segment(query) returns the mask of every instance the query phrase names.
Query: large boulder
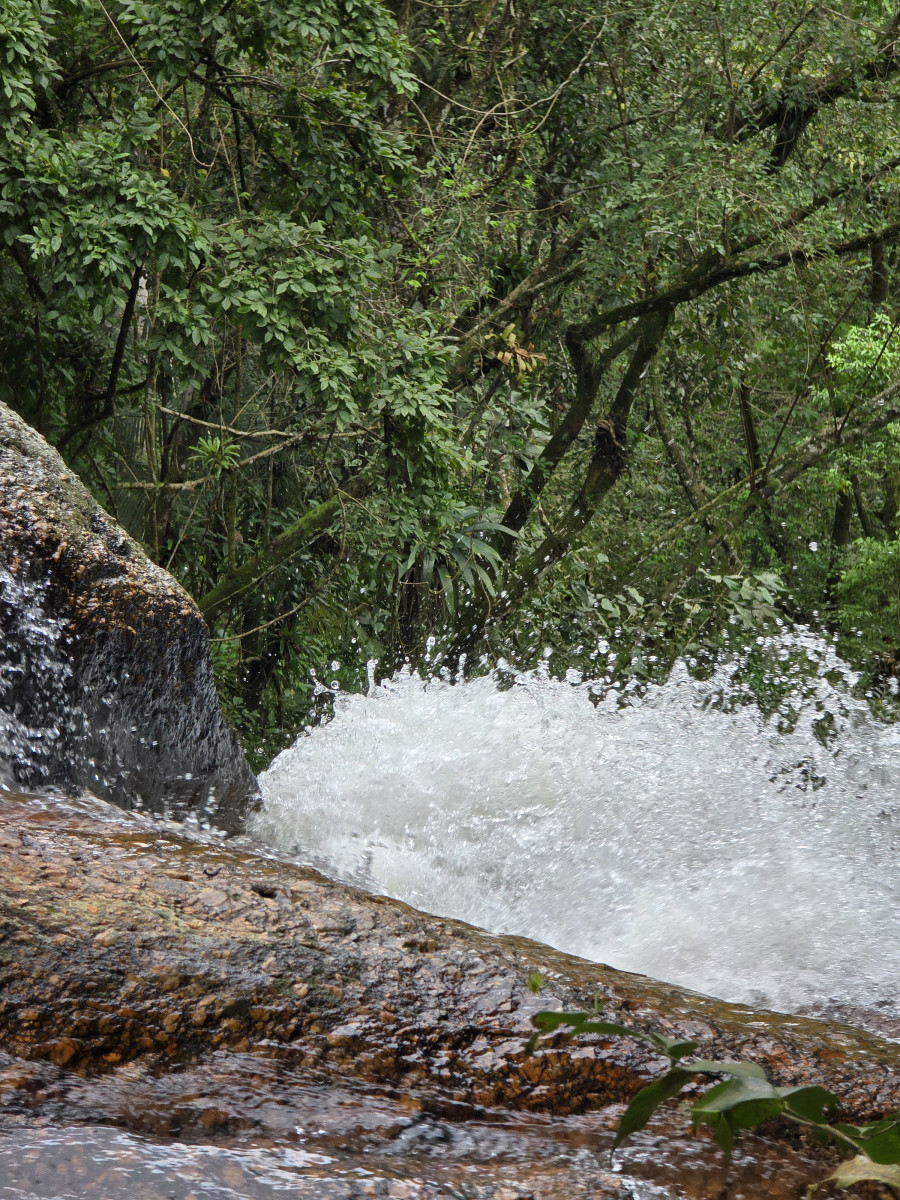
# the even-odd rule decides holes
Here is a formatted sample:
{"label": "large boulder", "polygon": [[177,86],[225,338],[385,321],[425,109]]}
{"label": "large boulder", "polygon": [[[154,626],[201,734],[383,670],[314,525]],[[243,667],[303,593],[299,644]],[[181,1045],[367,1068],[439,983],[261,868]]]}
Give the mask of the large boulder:
{"label": "large boulder", "polygon": [[149,560],[138,545],[103,511],[53,448],[12,410],[0,402],[0,774],[26,788],[86,789],[125,808],[144,808],[179,818],[193,811],[229,831],[236,830],[256,794],[256,785],[234,733],[221,713],[215,687],[206,626],[194,602],[172,577]]}

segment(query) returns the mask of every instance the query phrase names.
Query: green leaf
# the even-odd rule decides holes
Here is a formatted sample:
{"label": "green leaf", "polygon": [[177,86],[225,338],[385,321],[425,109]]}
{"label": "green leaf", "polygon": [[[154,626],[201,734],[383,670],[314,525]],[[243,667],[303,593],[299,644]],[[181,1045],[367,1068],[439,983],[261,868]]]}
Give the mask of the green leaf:
{"label": "green leaf", "polygon": [[764,1069],[758,1064],[752,1062],[725,1060],[704,1060],[700,1059],[689,1063],[691,1069],[699,1073],[726,1074],[738,1078],[749,1080],[758,1080],[768,1084],[768,1078]]}
{"label": "green leaf", "polygon": [[[649,1033],[646,1038],[656,1045],[671,1059],[675,1061],[694,1051],[699,1043],[692,1041],[680,1039],[657,1033]],[[695,1064],[691,1064],[692,1070]]]}
{"label": "green leaf", "polygon": [[613,1145],[613,1151],[631,1134],[645,1127],[659,1105],[673,1096],[678,1094],[693,1077],[694,1073],[690,1069],[676,1067],[640,1090],[628,1105],[620,1121]]}
{"label": "green leaf", "polygon": [[896,1119],[889,1119],[879,1123],[875,1130],[870,1134],[862,1138],[858,1143],[860,1149],[875,1163],[886,1164],[900,1163],[900,1126]]}
{"label": "green leaf", "polygon": [[786,1109],[807,1121],[821,1123],[826,1119],[824,1110],[838,1104],[838,1098],[826,1089],[816,1085],[793,1087],[781,1087],[776,1089],[779,1096],[785,1101]]}
{"label": "green leaf", "polygon": [[501,562],[501,557],[494,547],[477,538],[469,538],[469,545],[472,552],[479,554],[487,558],[492,562],[497,563]]}
{"label": "green leaf", "polygon": [[[532,1016],[532,1023],[543,1032],[550,1032],[564,1026],[569,1026],[573,1036],[583,1033],[599,1033],[615,1036],[625,1036],[648,1043],[674,1061],[695,1050],[697,1043],[654,1032],[645,1032],[614,1023],[596,1020],[596,1013],[576,1012],[541,1012]],[[755,1064],[735,1064],[741,1066],[755,1067]],[[690,1064],[692,1070],[699,1069]]]}
{"label": "green leaf", "polygon": [[496,592],[493,581],[487,571],[477,562],[472,564],[474,571],[481,580],[485,589],[491,597],[496,597]]}
{"label": "green leaf", "polygon": [[458,599],[458,592],[455,584],[452,579],[449,570],[442,564],[438,564],[436,569],[443,589],[448,610],[452,615],[456,611]]}
{"label": "green leaf", "polygon": [[645,1041],[649,1040],[648,1035],[618,1024],[592,1019],[597,1015],[584,1012],[555,1012],[543,1011],[533,1015],[531,1019],[532,1024],[543,1033],[552,1032],[562,1027],[570,1027],[573,1034],[588,1033],[597,1033],[615,1036],[626,1036]]}
{"label": "green leaf", "polygon": [[716,1120],[710,1123],[716,1142],[727,1158],[731,1158],[734,1147],[734,1130],[727,1114],[719,1114]]}
{"label": "green leaf", "polygon": [[748,1128],[781,1114],[786,1104],[767,1081],[738,1079],[732,1078],[715,1086],[700,1099],[690,1110],[693,1123],[716,1126],[722,1116],[727,1115],[731,1128]]}

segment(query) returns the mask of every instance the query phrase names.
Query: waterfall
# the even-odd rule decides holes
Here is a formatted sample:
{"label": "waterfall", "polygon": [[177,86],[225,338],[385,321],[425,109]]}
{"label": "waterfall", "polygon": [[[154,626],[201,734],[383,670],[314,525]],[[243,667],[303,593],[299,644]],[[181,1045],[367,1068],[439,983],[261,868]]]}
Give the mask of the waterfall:
{"label": "waterfall", "polygon": [[747,656],[735,656],[703,681],[682,661],[663,685],[618,688],[601,669],[596,679],[552,678],[545,668],[516,673],[505,667],[462,684],[403,672],[360,695],[336,695],[333,721],[301,735],[261,777],[265,806],[253,825],[253,835],[339,878],[498,932],[526,935],[567,951],[729,999],[791,1010],[825,1002],[889,1005],[898,990],[900,943],[891,933],[900,907],[900,802],[900,729],[880,722],[852,691],[855,678],[828,642],[802,629],[759,641],[770,667],[762,683],[781,690],[776,710],[764,715],[745,684]]}
{"label": "waterfall", "polygon": [[58,754],[57,744],[83,720],[82,714],[70,705],[73,671],[68,657],[61,649],[62,622],[46,614],[44,602],[44,588],[41,584],[16,578],[0,565],[0,785],[40,788],[50,781],[51,766]]}

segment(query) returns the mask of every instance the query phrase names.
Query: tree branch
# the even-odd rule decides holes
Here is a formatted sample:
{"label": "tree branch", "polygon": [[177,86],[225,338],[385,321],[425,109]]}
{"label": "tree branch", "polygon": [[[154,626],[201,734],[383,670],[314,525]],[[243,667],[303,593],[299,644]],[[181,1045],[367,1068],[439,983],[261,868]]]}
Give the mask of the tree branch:
{"label": "tree branch", "polygon": [[586,342],[599,335],[605,329],[652,312],[659,312],[698,298],[714,288],[731,281],[779,270],[789,265],[805,266],[823,259],[851,254],[867,248],[879,241],[891,244],[900,234],[900,220],[855,238],[827,244],[815,250],[792,249],[770,257],[740,262],[730,262],[719,255],[719,265],[711,270],[697,272],[679,284],[655,295],[608,310],[574,328],[573,334]]}
{"label": "tree branch", "polygon": [[101,411],[90,416],[69,429],[58,442],[56,448],[61,452],[72,439],[99,422],[111,416],[114,410],[118,378],[120,373],[143,270],[142,264],[135,267],[124,308],[107,383],[103,396],[103,407]]}
{"label": "tree branch", "polygon": [[241,566],[229,572],[209,591],[197,601],[200,611],[209,626],[231,601],[254,586],[266,575],[286,561],[310,542],[313,537],[328,527],[341,511],[343,502],[348,498],[359,499],[368,489],[368,483],[359,478],[349,482],[335,495],[311,509]]}
{"label": "tree branch", "polygon": [[485,333],[504,320],[523,302],[550,286],[565,279],[579,269],[577,264],[567,262],[582,246],[585,235],[584,229],[577,229],[567,240],[536,267],[461,339],[455,359],[450,368],[449,374],[451,378],[464,373],[474,356],[480,352]]}
{"label": "tree branch", "polygon": [[[769,468],[765,485],[746,500],[728,527],[733,528],[762,501],[767,501],[793,483],[807,470],[817,465],[837,449],[863,442],[889,425],[900,422],[900,384],[898,380],[858,409],[842,430],[832,426],[825,428],[783,453]],[[682,535],[692,526],[706,519],[719,508],[740,496],[741,492],[749,488],[751,481],[748,475],[714,497],[693,513],[673,526],[622,573],[627,573],[650,554],[655,554]]]}
{"label": "tree branch", "polygon": [[[641,336],[641,324],[637,322],[596,358],[592,359],[584,344],[572,336],[568,340],[568,349],[575,369],[576,381],[575,396],[559,426],[534,463],[529,474],[510,501],[501,523],[514,531],[519,531],[525,524],[545,487],[552,477],[569,448],[579,436],[590,414],[603,379],[613,362]],[[501,545],[501,554],[509,558],[515,546],[515,538],[506,535]]]}
{"label": "tree branch", "polygon": [[803,130],[820,109],[852,94],[861,82],[884,81],[900,69],[900,10],[884,29],[881,44],[875,54],[869,57],[861,71],[850,69],[832,73],[811,82],[806,96],[801,99],[785,90],[780,93],[774,103],[768,98],[758,104],[752,116],[736,130],[738,140],[746,140],[773,126],[777,131],[772,153],[774,167],[781,167],[794,148]]}
{"label": "tree branch", "polygon": [[[634,399],[665,334],[671,313],[665,312],[651,315],[641,322],[638,342],[607,416],[597,424],[594,450],[581,487],[562,519],[533,552],[514,565],[514,573],[505,577],[503,585],[503,608],[510,612],[534,588],[542,575],[565,556],[593,517],[600,503],[620,477],[626,466],[627,425]],[[468,653],[481,640],[490,610],[484,598],[465,611],[467,630],[456,638],[450,654]]]}

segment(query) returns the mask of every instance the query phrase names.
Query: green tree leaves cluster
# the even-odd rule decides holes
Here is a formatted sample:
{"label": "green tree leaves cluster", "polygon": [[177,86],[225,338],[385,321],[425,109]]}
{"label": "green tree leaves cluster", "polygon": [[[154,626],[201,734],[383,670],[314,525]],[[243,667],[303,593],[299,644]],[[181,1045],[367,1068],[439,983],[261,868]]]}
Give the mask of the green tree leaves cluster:
{"label": "green tree leaves cluster", "polygon": [[0,392],[53,440],[116,516],[198,597],[218,638],[221,673],[246,731],[295,726],[310,698],[306,672],[338,659],[351,686],[366,655],[420,660],[433,633],[449,657],[485,648],[529,658],[546,641],[572,651],[629,624],[657,658],[712,640],[738,611],[766,621],[777,603],[796,617],[820,612],[882,656],[900,642],[881,604],[900,513],[900,470],[894,443],[900,156],[895,141],[900,15],[887,0],[844,3],[842,21],[808,4],[726,0],[689,6],[545,0],[514,10],[489,2],[189,0],[11,0],[0,16]]}

